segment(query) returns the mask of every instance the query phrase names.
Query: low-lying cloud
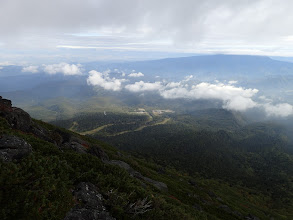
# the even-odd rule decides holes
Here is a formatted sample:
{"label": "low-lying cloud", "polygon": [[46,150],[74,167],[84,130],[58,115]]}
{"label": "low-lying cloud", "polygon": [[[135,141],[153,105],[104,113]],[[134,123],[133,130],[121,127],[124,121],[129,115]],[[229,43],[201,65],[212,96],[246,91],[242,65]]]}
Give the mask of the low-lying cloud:
{"label": "low-lying cloud", "polygon": [[162,82],[156,82],[152,83],[148,82],[140,81],[138,82],[133,83],[135,84],[129,84],[125,86],[125,90],[126,89],[131,92],[137,92],[154,91],[158,91],[164,88],[163,87],[161,83]]}
{"label": "low-lying cloud", "polygon": [[28,67],[23,67],[22,70],[22,72],[28,72],[35,73],[39,72],[39,67],[37,66],[26,66]]}
{"label": "low-lying cloud", "polygon": [[139,72],[135,73],[135,72],[131,73],[127,76],[131,77],[135,77],[135,78],[139,77],[143,77],[145,75],[143,73]]}
{"label": "low-lying cloud", "polygon": [[192,86],[190,88],[182,85],[169,89],[165,89],[160,92],[161,96],[168,99],[182,98],[195,99],[195,100],[200,99],[214,99],[223,101],[223,108],[231,110],[242,111],[255,107],[257,104],[251,98],[259,91],[256,89],[245,89],[241,87],[236,87],[232,85],[227,85],[220,83],[216,84],[204,83],[200,83]]}
{"label": "low-lying cloud", "polygon": [[262,105],[265,111],[268,116],[279,117],[286,117],[292,115],[293,115],[293,106],[287,103],[282,103],[274,105],[270,103],[266,103]]}
{"label": "low-lying cloud", "polygon": [[122,88],[122,82],[126,81],[125,79],[121,79],[111,78],[109,75],[109,71],[102,72],[94,71],[96,70],[92,70],[89,72],[89,76],[87,80],[88,85],[99,86],[107,90],[118,91],[120,91]]}
{"label": "low-lying cloud", "polygon": [[155,92],[166,99],[183,99],[198,100],[202,99],[209,100],[219,100],[223,102],[222,106],[224,109],[243,112],[254,108],[263,109],[267,116],[274,117],[285,117],[293,115],[293,106],[287,103],[272,104],[273,101],[263,96],[256,97],[259,91],[256,89],[239,87],[235,85],[238,81],[229,81],[225,84],[218,81],[211,83],[203,82],[197,83],[192,80],[194,76],[187,76],[182,81],[176,82],[167,82],[163,80],[152,82],[146,82],[141,80],[133,83],[122,84],[128,80],[112,78],[109,75],[110,71],[102,73],[92,70],[87,80],[89,85],[100,86],[105,89],[109,90],[118,91],[124,89],[130,92],[138,93],[151,92]]}
{"label": "low-lying cloud", "polygon": [[81,75],[82,73],[81,66],[82,68],[81,64],[74,64],[62,63],[58,63],[60,64],[43,65],[43,71],[49,74],[54,74],[61,73],[65,75]]}

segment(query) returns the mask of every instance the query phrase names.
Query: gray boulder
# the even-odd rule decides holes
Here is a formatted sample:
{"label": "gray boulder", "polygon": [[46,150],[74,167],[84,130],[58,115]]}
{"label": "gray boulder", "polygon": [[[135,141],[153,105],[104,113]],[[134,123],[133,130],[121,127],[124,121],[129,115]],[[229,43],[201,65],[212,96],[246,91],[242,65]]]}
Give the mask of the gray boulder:
{"label": "gray boulder", "polygon": [[10,135],[4,135],[0,136],[0,157],[3,161],[8,162],[9,162],[13,160],[19,160],[26,156],[32,152],[32,148],[31,145],[26,142],[22,139],[16,136]]}
{"label": "gray boulder", "polygon": [[1,98],[3,97],[1,95],[0,97],[0,107],[3,106],[3,108],[6,107],[10,108],[9,107],[11,108],[12,106],[11,100]]}
{"label": "gray boulder", "polygon": [[27,132],[30,130],[32,122],[31,118],[29,114],[23,110],[19,108],[13,107],[9,108],[5,108],[1,113],[1,116],[5,118],[12,128],[17,129],[22,131]]}
{"label": "gray boulder", "polygon": [[54,141],[50,138],[50,133],[47,129],[43,128],[37,124],[33,121],[28,113],[21,109],[16,107],[12,107],[11,101],[6,99],[2,99],[2,97],[0,97],[0,117],[1,117],[5,118],[8,123],[11,127],[11,128],[23,131],[23,132],[32,133],[38,137],[44,140],[52,142]]}
{"label": "gray boulder", "polygon": [[161,191],[168,191],[168,188],[166,184],[162,182],[156,181],[147,177],[143,177],[143,181],[144,180],[149,183],[151,184],[156,188]]}
{"label": "gray boulder", "polygon": [[168,188],[166,184],[162,182],[156,181],[147,177],[144,176],[139,172],[135,170],[128,164],[123,161],[117,160],[112,160],[106,163],[109,163],[107,164],[117,165],[122,168],[126,170],[130,175],[140,180],[144,180],[144,181],[149,183],[153,185],[153,186],[159,190],[164,191],[168,191]]}
{"label": "gray boulder", "polygon": [[67,214],[64,220],[115,220],[106,210],[106,209],[103,204],[103,197],[98,191],[97,187],[91,183],[80,182],[82,183],[78,184],[73,194],[75,198],[78,202],[78,204],[71,209]]}
{"label": "gray boulder", "polygon": [[86,153],[86,148],[84,146],[77,142],[71,141],[73,142],[67,142],[64,144],[63,144],[61,148],[66,149],[71,149],[77,152],[78,153],[82,154],[86,154],[87,152]]}
{"label": "gray boulder", "polygon": [[251,214],[247,214],[249,215],[244,218],[247,220],[261,220],[259,218]]}

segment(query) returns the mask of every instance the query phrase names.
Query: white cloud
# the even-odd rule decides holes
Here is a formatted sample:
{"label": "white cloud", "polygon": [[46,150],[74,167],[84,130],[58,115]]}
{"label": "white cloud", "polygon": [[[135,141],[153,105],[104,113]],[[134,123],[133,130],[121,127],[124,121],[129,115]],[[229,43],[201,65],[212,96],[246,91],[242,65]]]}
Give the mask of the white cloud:
{"label": "white cloud", "polygon": [[[214,84],[208,83],[203,82],[192,86],[191,87],[184,85],[183,81],[176,83],[172,82],[168,84],[159,90],[161,96],[167,99],[174,99],[178,98],[191,99],[221,100],[223,103],[222,107],[229,110],[241,111],[245,111],[252,108],[260,108],[264,110],[267,116],[281,117],[285,117],[293,115],[293,106],[287,103],[271,104],[272,100],[267,98],[263,96],[256,97],[258,90],[256,89],[246,89],[241,87],[237,87],[231,83],[231,80],[227,85],[219,82]],[[258,98],[260,102],[255,101],[256,98]]]}
{"label": "white cloud", "polygon": [[177,98],[200,99],[215,99],[223,101],[223,108],[230,109],[228,110],[244,111],[250,108],[256,107],[257,103],[252,100],[252,97],[259,91],[255,89],[245,89],[240,87],[236,87],[232,85],[227,85],[220,83],[216,84],[204,83],[198,83],[200,84],[190,86],[191,88],[181,86],[170,89],[161,90],[160,93],[164,98],[172,99]]}
{"label": "white cloud", "polygon": [[229,84],[237,84],[238,82],[239,81],[232,80],[227,83]]}
{"label": "white cloud", "polygon": [[176,82],[168,82],[164,80],[153,82],[147,82],[141,81],[126,85],[123,87],[122,82],[127,81],[124,79],[109,78],[109,71],[102,73],[92,70],[88,78],[88,84],[100,86],[108,90],[119,91],[124,88],[125,89],[131,92],[139,93],[148,92],[156,92],[164,98],[167,99],[185,99],[198,100],[202,99],[207,100],[219,100],[223,102],[222,106],[224,109],[243,112],[249,109],[256,108],[263,109],[267,116],[282,117],[293,115],[293,110],[292,105],[285,103],[276,104],[276,105],[271,104],[271,100],[266,98],[265,96],[261,96],[257,97],[258,91],[257,89],[239,87],[235,86],[236,81],[229,81],[225,84],[218,81],[214,83],[200,82],[202,83],[196,83],[190,80],[194,77],[190,76],[185,77],[182,81]]}
{"label": "white cloud", "polygon": [[181,85],[181,82],[171,82],[169,83],[164,87],[168,88],[172,88],[177,87]]}
{"label": "white cloud", "polygon": [[82,73],[81,68],[81,64],[74,64],[62,63],[58,63],[60,64],[44,65],[43,66],[44,73],[45,72],[49,74],[63,73],[65,75],[81,75]]}
{"label": "white cloud", "polygon": [[106,71],[102,73],[94,70],[91,70],[89,73],[89,77],[87,78],[87,82],[89,85],[98,86],[99,86],[107,90],[120,91],[122,87],[122,82],[127,81],[124,79],[109,78],[109,71]]}
{"label": "white cloud", "polygon": [[3,69],[2,65],[1,67],[0,65],[0,70]]}
{"label": "white cloud", "polygon": [[157,91],[163,88],[163,86],[161,82],[156,82],[152,83],[148,82],[140,81],[138,82],[133,83],[135,84],[129,84],[125,86],[125,90],[126,89],[132,92],[136,92],[153,91]]}
{"label": "white cloud", "polygon": [[28,67],[24,67],[22,68],[22,72],[28,72],[35,73],[39,72],[39,69],[38,68],[40,67],[36,66],[26,66]]}
{"label": "white cloud", "polygon": [[140,72],[136,73],[134,72],[132,73],[131,73],[127,76],[132,77],[143,77],[144,75],[144,74]]}
{"label": "white cloud", "polygon": [[243,111],[245,111],[252,108],[257,107],[257,103],[250,98],[239,95],[240,96],[235,96],[230,98],[230,97],[225,100],[222,101],[224,101],[223,108],[230,110]]}
{"label": "white cloud", "polygon": [[282,103],[274,105],[270,103],[267,103],[262,105],[265,111],[268,116],[281,117],[286,117],[292,115],[293,115],[293,106],[287,103]]}

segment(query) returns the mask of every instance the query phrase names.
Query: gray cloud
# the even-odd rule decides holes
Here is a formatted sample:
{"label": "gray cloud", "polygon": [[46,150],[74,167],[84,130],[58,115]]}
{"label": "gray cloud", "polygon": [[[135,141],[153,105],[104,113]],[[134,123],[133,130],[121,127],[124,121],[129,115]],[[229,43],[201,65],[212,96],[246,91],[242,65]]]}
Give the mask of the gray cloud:
{"label": "gray cloud", "polygon": [[293,2],[289,0],[244,0],[240,1],[230,0],[163,0],[159,1],[151,0],[145,1],[121,0],[54,0],[48,1],[26,0],[0,1],[0,14],[4,19],[0,19],[0,40],[8,47],[17,46],[40,48],[57,48],[75,48],[129,50],[154,50],[214,53],[272,54],[279,53],[287,54],[292,53],[293,30],[289,27],[293,27]]}

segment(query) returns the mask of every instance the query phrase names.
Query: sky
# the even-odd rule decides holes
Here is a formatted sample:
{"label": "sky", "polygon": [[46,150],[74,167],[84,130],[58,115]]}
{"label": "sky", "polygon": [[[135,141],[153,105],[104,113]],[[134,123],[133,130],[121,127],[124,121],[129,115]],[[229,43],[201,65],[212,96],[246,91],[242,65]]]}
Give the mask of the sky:
{"label": "sky", "polygon": [[293,56],[293,1],[288,0],[159,0],[26,0],[0,0],[0,62],[15,62],[44,63],[45,59],[47,63],[66,62],[75,62],[121,60],[132,60],[153,59],[163,57],[171,57],[195,54],[242,54],[276,56],[283,56],[288,57]]}
{"label": "sky", "polygon": [[[22,73],[37,73],[42,71],[48,74],[83,75],[83,63],[94,61],[108,62],[117,61],[153,59],[204,54],[235,54],[258,55],[285,57],[293,57],[293,0],[137,0],[0,0],[0,69],[7,65],[15,64],[22,65]],[[129,73],[121,73],[121,78],[115,78],[108,73],[97,70],[91,70],[88,74],[87,84],[94,86],[99,86],[107,90],[119,91],[124,90],[132,92],[155,92],[167,99],[176,98],[199,99],[215,99],[223,101],[223,108],[240,111],[244,111],[251,108],[262,108],[269,115],[293,116],[293,106],[287,103],[280,103],[276,105],[265,97],[260,101],[258,94],[258,90],[254,88],[245,88],[232,84],[213,83],[207,82],[188,84],[186,80],[167,83],[159,80],[152,82],[145,81],[144,74],[139,70]],[[134,83],[129,82],[130,78],[135,79]]]}

